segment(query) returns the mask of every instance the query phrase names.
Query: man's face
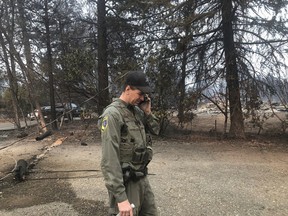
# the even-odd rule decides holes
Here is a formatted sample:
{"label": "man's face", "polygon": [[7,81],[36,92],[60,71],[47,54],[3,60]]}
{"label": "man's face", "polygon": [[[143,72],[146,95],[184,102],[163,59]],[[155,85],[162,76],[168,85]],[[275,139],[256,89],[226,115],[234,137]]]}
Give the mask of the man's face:
{"label": "man's face", "polygon": [[140,104],[143,100],[144,102],[144,99],[145,93],[144,93],[138,89],[136,88],[130,87],[130,91],[129,89],[130,92],[129,97],[130,95],[129,100],[130,98],[129,102],[130,101],[129,103],[132,105],[139,105],[139,102]]}

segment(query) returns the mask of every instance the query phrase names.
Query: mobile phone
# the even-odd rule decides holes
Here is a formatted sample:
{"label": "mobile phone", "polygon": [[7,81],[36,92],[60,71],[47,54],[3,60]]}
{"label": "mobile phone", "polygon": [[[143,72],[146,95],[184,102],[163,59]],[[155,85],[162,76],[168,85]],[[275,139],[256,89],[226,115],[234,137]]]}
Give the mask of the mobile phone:
{"label": "mobile phone", "polygon": [[148,94],[145,94],[144,97],[144,101],[142,102],[147,102],[149,99]]}
{"label": "mobile phone", "polygon": [[144,96],[144,100],[137,106],[141,106],[140,105],[149,101],[149,97],[148,94],[145,94]]}

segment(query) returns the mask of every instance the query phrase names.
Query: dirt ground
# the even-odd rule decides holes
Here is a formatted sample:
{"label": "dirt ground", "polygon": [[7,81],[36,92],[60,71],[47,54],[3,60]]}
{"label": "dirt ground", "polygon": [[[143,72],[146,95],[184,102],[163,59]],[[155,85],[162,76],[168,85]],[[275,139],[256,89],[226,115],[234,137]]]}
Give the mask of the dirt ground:
{"label": "dirt ground", "polygon": [[[238,140],[224,139],[220,132],[222,127],[223,120],[220,115],[200,115],[183,131],[170,127],[164,137],[154,137],[154,159],[149,165],[149,180],[154,191],[160,216],[173,215],[189,216],[194,215],[205,216],[242,215],[281,216],[288,215],[288,135],[280,133],[280,124],[275,121],[269,121],[259,136],[257,133],[258,129],[251,127],[247,124],[248,137],[244,140]],[[87,215],[102,216],[107,215],[107,194],[100,169],[101,149],[101,143],[95,120],[77,121],[63,125],[61,129],[43,140],[36,141],[35,129],[31,128],[27,131],[29,135],[23,138],[16,138],[16,132],[0,132],[0,215],[7,216],[29,215],[33,216],[48,215]],[[16,182],[11,172],[15,167],[15,161],[22,158],[35,166],[29,170],[29,174],[24,182]]]}

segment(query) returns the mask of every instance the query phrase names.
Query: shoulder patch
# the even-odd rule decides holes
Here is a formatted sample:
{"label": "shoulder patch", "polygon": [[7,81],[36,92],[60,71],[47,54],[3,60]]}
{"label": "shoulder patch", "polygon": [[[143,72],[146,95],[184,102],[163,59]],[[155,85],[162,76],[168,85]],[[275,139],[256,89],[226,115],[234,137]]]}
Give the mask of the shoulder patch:
{"label": "shoulder patch", "polygon": [[108,125],[108,116],[105,116],[102,121],[101,130],[102,132],[105,131]]}

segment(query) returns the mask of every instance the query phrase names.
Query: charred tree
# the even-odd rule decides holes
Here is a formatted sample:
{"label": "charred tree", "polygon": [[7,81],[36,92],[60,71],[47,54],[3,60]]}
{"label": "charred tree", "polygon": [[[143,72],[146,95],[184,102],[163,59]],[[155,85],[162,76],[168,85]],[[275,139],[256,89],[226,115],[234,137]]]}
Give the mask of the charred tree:
{"label": "charred tree", "polygon": [[38,117],[40,121],[40,129],[45,132],[47,130],[45,122],[43,115],[41,111],[41,107],[37,97],[37,93],[34,91],[33,87],[33,83],[35,83],[35,81],[33,71],[34,66],[33,68],[32,54],[29,40],[29,36],[28,31],[26,25],[26,20],[24,6],[24,1],[20,0],[17,0],[19,13],[19,22],[18,20],[22,33],[22,37],[24,48],[24,53],[26,60],[26,65],[24,65],[24,64],[19,56],[19,55],[13,47],[14,55],[16,57],[21,68],[25,74],[26,79],[26,83],[28,91],[29,91],[30,99],[31,100],[35,103],[36,109],[38,109],[39,115]]}
{"label": "charred tree", "polygon": [[226,80],[228,92],[229,107],[230,113],[230,124],[231,122],[229,133],[230,137],[241,138],[245,138],[244,127],[244,120],[241,105],[240,97],[239,78],[236,57],[236,52],[233,35],[233,27],[232,29],[233,15],[232,0],[222,0],[222,19],[223,25],[222,29],[223,33],[223,39],[225,56],[226,76]]}
{"label": "charred tree", "polygon": [[103,109],[109,104],[109,98],[108,81],[108,77],[107,56],[107,43],[106,39],[107,37],[106,16],[106,9],[105,0],[98,0],[97,6],[98,14],[98,87],[99,97],[98,106],[98,113],[102,113]]}
{"label": "charred tree", "polygon": [[8,4],[4,5],[3,6],[1,16],[2,18],[0,22],[1,28],[2,30],[3,28],[2,24],[3,16],[7,19],[6,24],[6,29],[7,33],[9,36],[6,41],[5,42],[5,40],[2,34],[0,34],[0,42],[2,49],[3,57],[2,57],[5,67],[6,67],[7,75],[9,83],[9,89],[11,96],[12,107],[14,116],[14,122],[18,130],[21,129],[19,113],[18,98],[18,85],[16,76],[15,63],[14,59],[9,53],[6,47],[6,42],[7,40],[8,44],[8,47],[11,49],[13,38],[14,40],[15,20],[15,10],[14,3],[13,1]]}
{"label": "charred tree", "polygon": [[52,53],[50,33],[50,26],[48,8],[48,0],[45,0],[44,5],[44,9],[45,13],[44,17],[45,33],[46,42],[47,56],[47,71],[49,79],[49,91],[51,111],[52,130],[56,130],[58,129],[56,117],[55,95],[54,92],[54,79],[53,70]]}

